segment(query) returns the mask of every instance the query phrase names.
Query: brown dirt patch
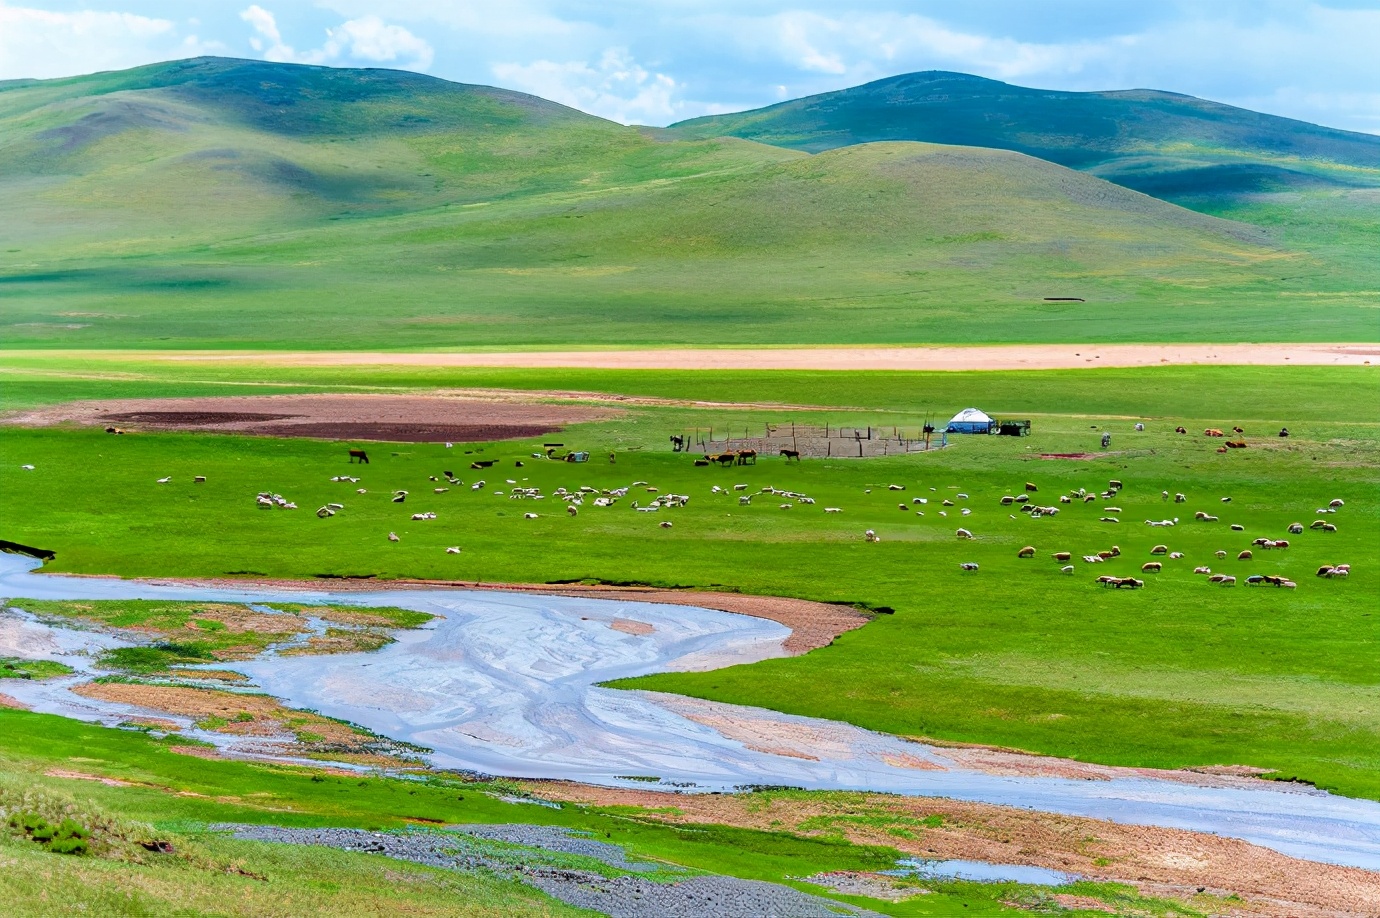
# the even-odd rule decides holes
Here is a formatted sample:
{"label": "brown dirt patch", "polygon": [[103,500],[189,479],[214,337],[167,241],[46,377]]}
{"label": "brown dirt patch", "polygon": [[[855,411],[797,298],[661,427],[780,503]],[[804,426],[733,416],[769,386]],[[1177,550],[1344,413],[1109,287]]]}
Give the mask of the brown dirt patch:
{"label": "brown dirt patch", "polygon": [[621,413],[619,408],[540,403],[537,395],[527,395],[527,401],[442,395],[425,396],[359,395],[292,395],[86,401],[36,409],[9,417],[6,422],[27,426],[45,426],[61,423],[148,429],[231,433],[244,435],[394,442],[477,442],[538,436],[559,431],[567,424],[605,419]]}
{"label": "brown dirt patch", "polygon": [[856,793],[707,795],[601,788],[562,782],[527,782],[533,792],[548,799],[602,806],[647,807],[637,818],[685,824],[716,824],[771,831],[794,831],[809,835],[841,833],[854,842],[889,846],[920,857],[973,859],[1041,867],[1135,885],[1152,894],[1188,900],[1203,886],[1244,898],[1238,909],[1252,915],[1325,917],[1343,914],[1380,914],[1380,874],[1296,859],[1243,841],[1183,830],[1138,826],[946,799]]}
{"label": "brown dirt patch", "polygon": [[323,655],[360,652],[371,652],[393,642],[393,638],[385,634],[369,631],[356,631],[340,629],[328,629],[325,635],[314,635],[304,644],[282,650],[281,656]]}
{"label": "brown dirt patch", "polygon": [[419,366],[644,369],[711,370],[721,369],[768,370],[928,370],[932,371],[1052,369],[1153,366],[1171,364],[1266,365],[1359,365],[1380,360],[1380,344],[1161,344],[949,346],[927,347],[817,347],[629,350],[603,351],[443,353],[363,353],[329,352],[159,354],[154,359],[181,362],[236,362],[293,366],[350,366],[373,365]]}
{"label": "brown dirt patch", "polygon": [[45,772],[45,776],[97,782],[110,787],[125,787],[136,786],[132,782],[80,772],[55,768]]}
{"label": "brown dirt patch", "polygon": [[625,633],[635,635],[644,635],[654,633],[655,627],[647,623],[628,619],[616,618],[608,625],[611,629]]}
{"label": "brown dirt patch", "polygon": [[9,695],[0,693],[0,708],[5,708],[17,710],[29,710],[28,706]]}

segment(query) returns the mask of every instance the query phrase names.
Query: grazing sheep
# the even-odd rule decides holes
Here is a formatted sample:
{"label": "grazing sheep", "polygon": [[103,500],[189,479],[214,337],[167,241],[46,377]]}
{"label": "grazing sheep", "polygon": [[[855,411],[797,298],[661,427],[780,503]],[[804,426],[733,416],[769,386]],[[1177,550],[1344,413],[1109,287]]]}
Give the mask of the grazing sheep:
{"label": "grazing sheep", "polygon": [[535,513],[529,513],[524,513],[524,519],[531,520],[538,519],[539,515]]}
{"label": "grazing sheep", "polygon": [[1176,503],[1182,503],[1186,502],[1186,495],[1180,492],[1175,494],[1174,501]]}
{"label": "grazing sheep", "polygon": [[566,509],[567,513],[570,517],[574,517],[578,515],[578,508],[573,505],[567,505]]}
{"label": "grazing sheep", "polygon": [[1025,491],[1030,492],[1038,492],[1038,488],[1035,484],[1030,482],[1025,482],[1024,487]]}
{"label": "grazing sheep", "polygon": [[1168,490],[1163,490],[1162,493],[1162,500],[1168,500],[1170,496]]}
{"label": "grazing sheep", "polygon": [[1175,428],[1175,434],[1187,434],[1187,429],[1181,426]]}
{"label": "grazing sheep", "polygon": [[1215,557],[1219,559],[1223,559],[1227,558],[1228,554],[1225,550],[1219,550],[1215,552]]}
{"label": "grazing sheep", "polygon": [[908,505],[903,503],[898,505],[898,509],[906,513],[909,509]]}
{"label": "grazing sheep", "polygon": [[956,529],[956,537],[962,540],[972,540],[976,537],[969,530],[962,528]]}
{"label": "grazing sheep", "polygon": [[672,528],[673,524],[670,520],[666,520],[659,523],[660,528],[667,529]]}
{"label": "grazing sheep", "polygon": [[1228,575],[1223,577],[1220,583],[1223,586],[1235,586],[1237,581],[1237,577]]}
{"label": "grazing sheep", "polygon": [[1145,428],[1144,424],[1138,421],[1134,426],[1134,430],[1138,432],[1143,432]]}
{"label": "grazing sheep", "polygon": [[1323,528],[1327,524],[1321,520],[1315,520],[1310,524],[1309,528],[1313,530],[1319,530]]}
{"label": "grazing sheep", "polygon": [[1019,558],[1032,558],[1037,550],[1032,546],[1025,546],[1019,550],[1018,555]]}
{"label": "grazing sheep", "polygon": [[1074,571],[1074,565],[1066,565],[1060,568],[1060,572],[1064,574],[1072,574]]}
{"label": "grazing sheep", "polygon": [[1064,551],[1052,553],[1052,559],[1061,562],[1066,562],[1070,560],[1072,556],[1070,552]]}
{"label": "grazing sheep", "polygon": [[1014,503],[1015,498],[1009,495],[1001,497],[1000,501],[1001,505],[1005,506]]}
{"label": "grazing sheep", "polygon": [[892,484],[888,486],[888,490],[895,491],[904,491],[906,486],[900,485]]}
{"label": "grazing sheep", "polygon": [[1171,552],[1168,557],[1172,560],[1180,560],[1184,558],[1184,552]]}
{"label": "grazing sheep", "polygon": [[449,488],[442,487],[438,487],[433,489],[433,493],[440,494],[448,492]]}
{"label": "grazing sheep", "polygon": [[1098,496],[1094,494],[1089,494],[1082,497],[1084,504],[1095,502]]}
{"label": "grazing sheep", "polygon": [[969,562],[960,563],[960,567],[963,571],[974,572],[979,571],[979,566],[977,563]]}
{"label": "grazing sheep", "polygon": [[399,542],[400,538],[395,533],[390,531],[387,537],[389,542]]}
{"label": "grazing sheep", "polygon": [[740,506],[749,506],[751,503],[752,495],[739,495],[739,502]]}
{"label": "grazing sheep", "polygon": [[1123,483],[1119,480],[1110,480],[1109,483],[1109,489],[1113,491],[1120,491],[1123,487]]}
{"label": "grazing sheep", "polygon": [[1334,499],[1330,501],[1329,506],[1330,508],[1334,509],[1343,507],[1345,504],[1344,500],[1340,499]]}
{"label": "grazing sheep", "polygon": [[1119,523],[1119,519],[1112,517],[1104,517],[1099,518],[1099,522],[1112,523]]}
{"label": "grazing sheep", "polygon": [[879,542],[880,540],[874,530],[869,529],[864,532],[865,541],[871,543]]}
{"label": "grazing sheep", "polygon": [[1334,532],[1338,531],[1337,526],[1333,524],[1329,523],[1324,523],[1322,527],[1322,531],[1327,532]]}
{"label": "grazing sheep", "polygon": [[1060,504],[1071,504],[1073,499],[1067,495],[1061,495],[1058,499]]}
{"label": "grazing sheep", "polygon": [[949,507],[955,506],[951,500],[945,499],[942,502],[942,506]]}
{"label": "grazing sheep", "polygon": [[1167,554],[1168,550],[1167,546],[1162,543],[1151,548],[1150,553],[1153,555],[1160,555]]}
{"label": "grazing sheep", "polygon": [[1245,528],[1244,525],[1238,524],[1231,524],[1230,528],[1233,531],[1244,531]]}
{"label": "grazing sheep", "polygon": [[320,518],[327,518],[335,515],[335,511],[329,507],[323,506],[316,511],[316,515]]}
{"label": "grazing sheep", "polygon": [[1148,562],[1142,565],[1141,571],[1147,573],[1157,573],[1161,571],[1162,567],[1162,562],[1154,561],[1156,562]]}
{"label": "grazing sheep", "polygon": [[1238,554],[1237,559],[1238,561],[1251,560],[1253,557],[1253,553],[1249,550],[1244,550]]}
{"label": "grazing sheep", "polygon": [[1196,575],[1198,574],[1205,575],[1211,575],[1211,568],[1204,566],[1194,567],[1193,573]]}
{"label": "grazing sheep", "polygon": [[445,552],[448,554],[461,554],[461,549],[457,546],[449,546],[451,547],[446,547]]}
{"label": "grazing sheep", "polygon": [[1028,503],[1029,499],[1028,495],[1022,494],[1013,498],[1014,502],[1019,504],[1023,504]]}
{"label": "grazing sheep", "polygon": [[170,475],[167,477],[161,478],[157,480],[157,483],[163,484],[164,483],[168,483],[172,480]]}
{"label": "grazing sheep", "polygon": [[1105,559],[1099,555],[1086,555],[1081,558],[1086,563],[1102,563]]}
{"label": "grazing sheep", "polygon": [[1114,557],[1118,556],[1122,553],[1118,546],[1114,545],[1110,547],[1110,555]]}
{"label": "grazing sheep", "polygon": [[824,513],[840,513],[842,508],[835,507],[828,507],[824,508]]}
{"label": "grazing sheep", "polygon": [[436,513],[424,512],[426,513],[416,513],[412,515],[411,519],[415,521],[424,521],[434,519],[436,519]]}
{"label": "grazing sheep", "polygon": [[1290,524],[1287,531],[1291,534],[1302,534],[1304,530],[1303,524],[1296,522]]}
{"label": "grazing sheep", "polygon": [[1104,512],[1110,514],[1119,514],[1124,511],[1119,507],[1108,506],[1103,508]]}

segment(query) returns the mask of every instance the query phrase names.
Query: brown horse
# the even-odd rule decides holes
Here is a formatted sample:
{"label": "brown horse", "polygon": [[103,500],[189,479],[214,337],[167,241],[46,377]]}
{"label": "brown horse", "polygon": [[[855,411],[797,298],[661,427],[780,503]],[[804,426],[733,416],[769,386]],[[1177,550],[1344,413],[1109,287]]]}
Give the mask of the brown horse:
{"label": "brown horse", "polygon": [[756,464],[758,454],[755,450],[749,449],[739,450],[737,457],[737,465]]}
{"label": "brown horse", "polygon": [[360,449],[349,449],[349,462],[354,463],[357,459],[360,464],[369,464],[370,461],[365,450]]}

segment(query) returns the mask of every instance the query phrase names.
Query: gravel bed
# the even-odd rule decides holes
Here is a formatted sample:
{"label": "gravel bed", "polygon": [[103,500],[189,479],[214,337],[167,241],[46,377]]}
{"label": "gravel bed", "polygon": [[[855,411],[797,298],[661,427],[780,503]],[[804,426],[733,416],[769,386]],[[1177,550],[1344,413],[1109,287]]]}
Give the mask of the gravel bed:
{"label": "gravel bed", "polygon": [[621,869],[645,871],[659,866],[628,861],[618,847],[569,834],[566,830],[524,825],[465,826],[455,833],[437,831],[388,833],[351,829],[307,829],[225,824],[212,828],[231,831],[238,839],[331,847],[343,850],[372,853],[430,866],[463,870],[486,869],[512,876],[568,904],[620,918],[836,918],[841,915],[882,918],[875,913],[777,884],[719,876],[697,876],[663,884],[638,876],[604,877],[594,872],[536,864],[520,865],[486,852],[465,837],[490,839],[594,858]]}

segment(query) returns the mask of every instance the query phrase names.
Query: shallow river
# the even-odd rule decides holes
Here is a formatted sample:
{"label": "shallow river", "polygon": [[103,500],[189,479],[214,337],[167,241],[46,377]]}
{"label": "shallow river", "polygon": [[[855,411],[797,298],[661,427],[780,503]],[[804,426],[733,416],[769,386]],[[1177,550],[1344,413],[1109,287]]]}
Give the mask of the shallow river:
{"label": "shallow river", "polygon": [[[989,774],[955,763],[941,750],[834,722],[671,696],[598,688],[599,681],[660,671],[712,668],[780,656],[787,628],[767,620],[684,606],[458,590],[408,590],[355,593],[218,589],[31,574],[38,561],[0,553],[0,595],[10,598],[91,599],[133,598],[265,602],[328,602],[364,606],[399,606],[441,616],[421,630],[397,632],[398,642],[373,653],[265,658],[220,666],[246,673],[260,689],[288,703],[360,724],[388,737],[429,747],[434,765],[507,776],[566,779],[602,785],[720,790],[747,785],[788,785],[816,789],[856,789],[936,796],[1238,837],[1294,856],[1380,870],[1380,803],[1331,795],[1314,789],[1243,779],[1204,779],[1208,786],[1167,778],[1134,776],[1097,780]],[[0,616],[0,654],[56,659],[82,669],[89,654],[111,644],[109,635],[50,627],[9,612]],[[37,710],[111,723],[144,711],[73,696],[69,679],[46,682],[7,681],[0,689]],[[223,743],[224,736],[196,734]]]}

